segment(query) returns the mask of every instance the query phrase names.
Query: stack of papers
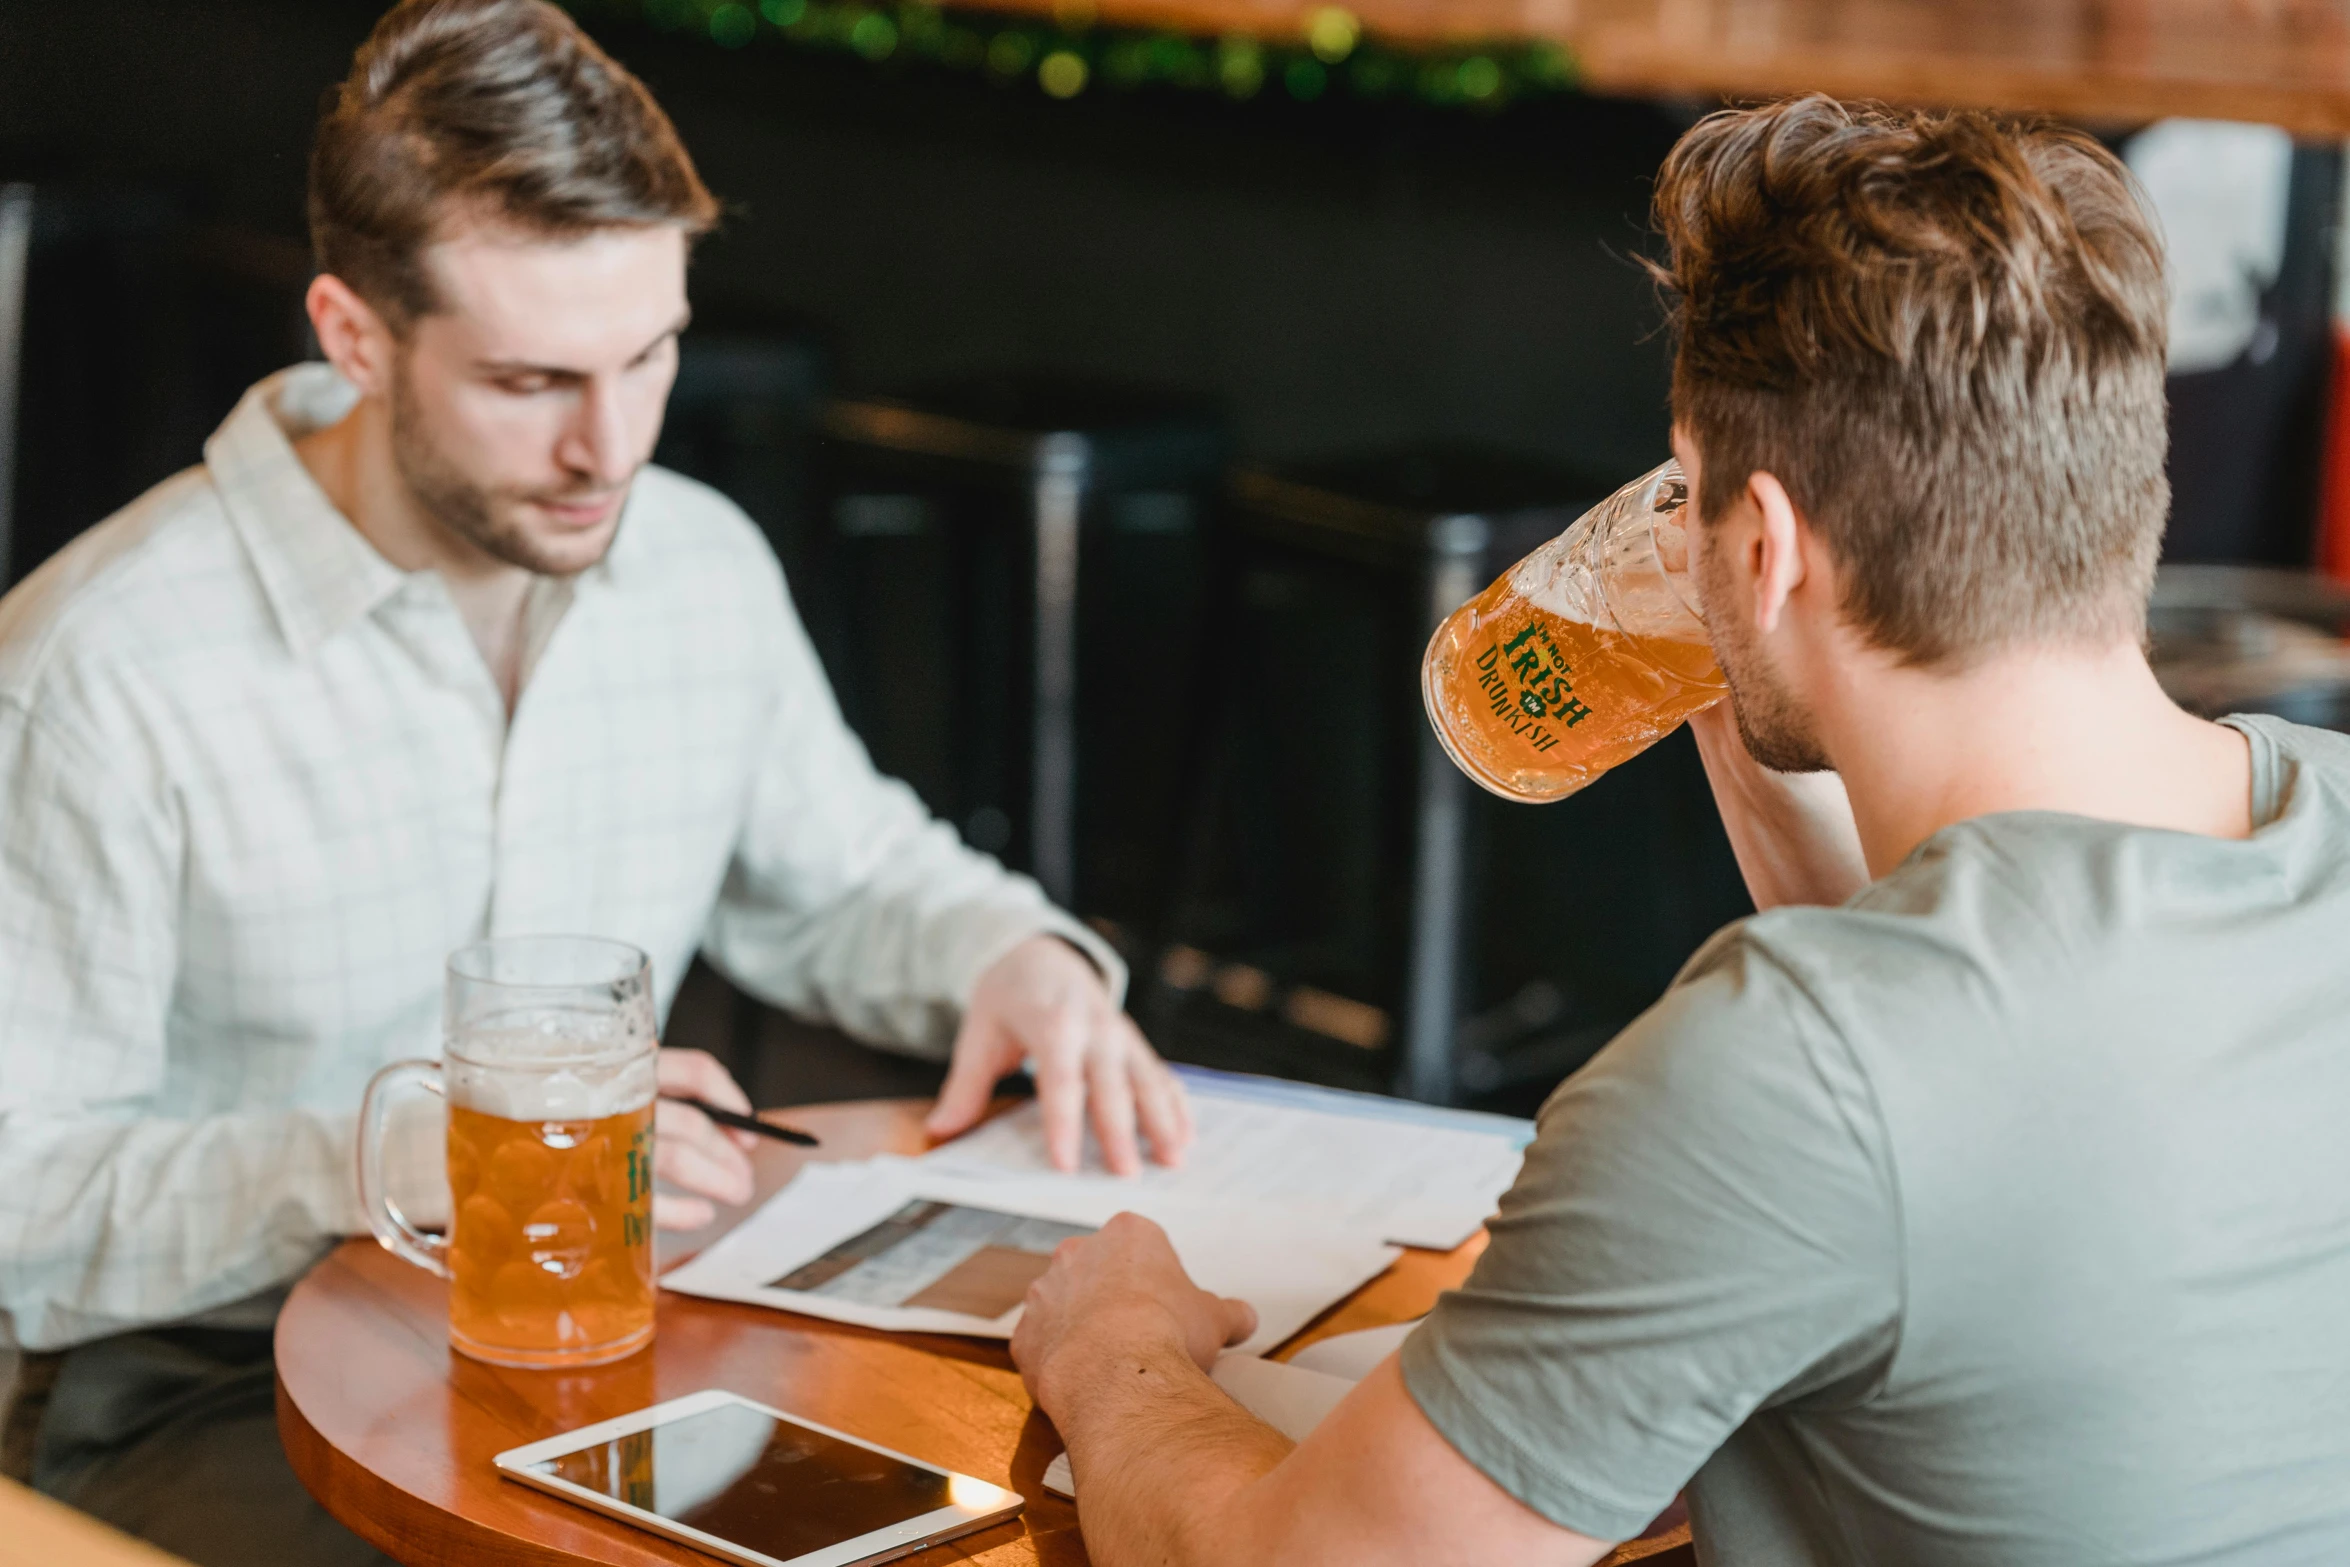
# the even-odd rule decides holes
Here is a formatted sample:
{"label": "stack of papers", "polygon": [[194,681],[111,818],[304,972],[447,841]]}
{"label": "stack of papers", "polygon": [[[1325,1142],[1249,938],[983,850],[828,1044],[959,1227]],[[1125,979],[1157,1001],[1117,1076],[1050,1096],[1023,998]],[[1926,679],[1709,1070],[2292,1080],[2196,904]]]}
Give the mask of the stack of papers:
{"label": "stack of papers", "polygon": [[1237,1352],[1259,1354],[1298,1331],[1318,1313],[1388,1267],[1398,1252],[1383,1243],[1329,1233],[1311,1220],[1273,1210],[1204,1205],[1164,1193],[1108,1188],[1063,1177],[967,1177],[914,1160],[886,1156],[857,1163],[810,1165],[744,1223],[662,1280],[667,1287],[700,1296],[748,1302],[878,1329],[1010,1338],[1028,1285],[1046,1269],[1060,1240],[1091,1232],[1120,1211],[1136,1211],[1162,1225],[1191,1277],[1204,1289],[1247,1300],[1258,1311],[1259,1329]]}
{"label": "stack of papers", "polygon": [[[1534,1128],[1530,1121],[1183,1066],[1175,1069],[1189,1091],[1198,1135],[1179,1170],[1147,1164],[1138,1176],[1109,1175],[1089,1134],[1079,1176],[1060,1178],[1107,1186],[1129,1195],[1159,1192],[1265,1210],[1314,1211],[1328,1222],[1399,1245],[1448,1251],[1475,1235],[1515,1177]],[[1051,1174],[1040,1114],[1032,1102],[925,1156],[925,1164],[974,1176]]]}
{"label": "stack of papers", "polygon": [[1198,1136],[1182,1167],[1123,1178],[1108,1174],[1089,1140],[1084,1168],[1074,1175],[1051,1170],[1033,1103],[923,1157],[811,1164],[735,1229],[662,1279],[666,1287],[701,1296],[754,1303],[874,1328],[1010,1338],[1024,1295],[1061,1240],[1090,1232],[1122,1210],[1159,1222],[1191,1277],[1204,1289],[1249,1301],[1260,1317],[1256,1334],[1225,1357],[1261,1355],[1386,1268],[1402,1245],[1449,1249],[1475,1234],[1515,1175],[1532,1123],[1224,1073],[1179,1069],[1190,1091]]}

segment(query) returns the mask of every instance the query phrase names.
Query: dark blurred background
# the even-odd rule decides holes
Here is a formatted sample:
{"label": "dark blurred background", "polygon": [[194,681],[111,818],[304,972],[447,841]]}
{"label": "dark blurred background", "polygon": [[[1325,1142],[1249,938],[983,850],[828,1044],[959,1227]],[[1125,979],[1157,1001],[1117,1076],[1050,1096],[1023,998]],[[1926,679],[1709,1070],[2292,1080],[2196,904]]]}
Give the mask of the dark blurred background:
{"label": "dark blurred background", "polygon": [[[1685,734],[1559,805],[1532,809],[1482,797],[1432,756],[1413,674],[1433,617],[1666,450],[1667,346],[1641,252],[1648,175],[1703,106],[1544,93],[1483,113],[1418,101],[1095,90],[1058,102],[1029,83],[770,44],[730,51],[699,34],[591,9],[582,18],[661,98],[730,214],[694,267],[696,318],[660,459],[722,486],[759,520],[784,562],[847,711],[878,757],[977,844],[1033,871],[1129,955],[1136,1015],[1173,1057],[1523,1111],[1649,1001],[1711,930],[1749,909]],[[0,279],[23,306],[0,585],[157,480],[188,464],[247,384],[306,353],[303,169],[316,109],[380,7],[348,0],[153,0],[132,9],[10,5],[0,20]],[[2175,382],[2176,560],[2304,564],[2311,554],[2341,170],[2337,151],[2295,151],[2285,265],[2263,293],[2261,352]],[[923,1089],[933,1069],[844,1048],[695,975],[669,1033],[725,1052],[764,1103]]]}

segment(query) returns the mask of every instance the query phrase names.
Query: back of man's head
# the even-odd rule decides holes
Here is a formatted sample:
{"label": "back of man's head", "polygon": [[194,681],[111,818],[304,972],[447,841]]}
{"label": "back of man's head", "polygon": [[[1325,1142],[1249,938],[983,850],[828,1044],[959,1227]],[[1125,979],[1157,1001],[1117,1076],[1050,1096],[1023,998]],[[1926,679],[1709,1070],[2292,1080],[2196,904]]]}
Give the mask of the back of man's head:
{"label": "back of man's head", "polygon": [[559,241],[604,228],[674,225],[697,237],[713,226],[719,211],[664,113],[643,86],[547,0],[404,0],[379,21],[322,116],[309,171],[309,217],[318,265],[347,283],[398,331],[437,305],[422,252],[454,222],[477,222]]}
{"label": "back of man's head", "polygon": [[2168,505],[2165,386],[2166,302],[2160,244],[2122,164],[2085,134],[1978,112],[1931,113],[1852,108],[1818,96],[1708,117],[1685,136],[1663,166],[1655,195],[1678,331],[1673,408],[1702,458],[1700,511],[1722,516],[1757,470],[1776,475],[1828,548],[1845,578],[1845,615],[1868,639],[1916,665],[1962,666],[1985,654],[2024,644],[2106,643],[2139,636]]}

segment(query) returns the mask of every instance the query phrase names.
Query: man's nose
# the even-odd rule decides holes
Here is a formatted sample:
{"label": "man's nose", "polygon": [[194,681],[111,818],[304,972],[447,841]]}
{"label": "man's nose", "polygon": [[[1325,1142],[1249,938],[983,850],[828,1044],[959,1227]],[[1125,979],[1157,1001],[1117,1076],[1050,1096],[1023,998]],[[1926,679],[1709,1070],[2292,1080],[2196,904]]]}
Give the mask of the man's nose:
{"label": "man's nose", "polygon": [[636,434],[623,401],[613,389],[591,381],[584,391],[560,455],[567,468],[590,477],[602,487],[613,487],[628,481],[637,466]]}

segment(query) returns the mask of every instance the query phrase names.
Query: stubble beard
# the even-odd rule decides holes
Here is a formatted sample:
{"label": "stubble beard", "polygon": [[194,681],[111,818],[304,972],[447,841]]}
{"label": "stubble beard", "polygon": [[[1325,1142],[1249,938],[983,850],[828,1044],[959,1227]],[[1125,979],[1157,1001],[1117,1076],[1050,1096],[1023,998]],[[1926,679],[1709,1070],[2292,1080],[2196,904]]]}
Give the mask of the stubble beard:
{"label": "stubble beard", "polygon": [[609,549],[617,529],[608,534],[603,548],[592,558],[576,559],[548,548],[508,509],[528,500],[570,498],[593,489],[560,492],[502,492],[476,483],[455,468],[432,442],[404,366],[396,366],[392,377],[391,442],[396,469],[424,513],[498,561],[541,575],[569,576],[596,564]]}
{"label": "stubble beard", "polygon": [[1730,681],[1730,703],[1741,739],[1752,758],[1765,769],[1780,773],[1812,773],[1832,770],[1832,764],[1809,730],[1808,720],[1795,713],[1783,692],[1765,682],[1764,692],[1743,691],[1737,678]]}
{"label": "stubble beard", "polygon": [[1750,625],[1729,609],[1735,596],[1708,582],[1706,596],[1709,606],[1725,606],[1721,612],[1709,614],[1708,627],[1718,662],[1727,681],[1732,712],[1743,744],[1758,765],[1780,774],[1831,771],[1833,765],[1818,741],[1810,713],[1777,676]]}

